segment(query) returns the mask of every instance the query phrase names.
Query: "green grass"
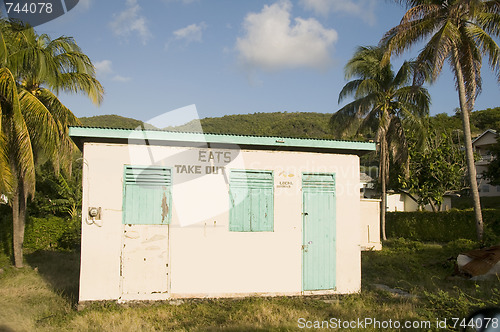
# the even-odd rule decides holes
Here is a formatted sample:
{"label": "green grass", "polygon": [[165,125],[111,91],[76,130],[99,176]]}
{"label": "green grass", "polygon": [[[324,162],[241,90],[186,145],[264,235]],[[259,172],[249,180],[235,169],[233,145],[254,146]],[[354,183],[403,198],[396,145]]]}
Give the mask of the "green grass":
{"label": "green grass", "polygon": [[[369,317],[379,320],[420,321],[459,317],[463,318],[473,309],[484,306],[500,306],[500,296],[497,280],[485,282],[476,282],[452,276],[454,269],[454,260],[458,254],[475,246],[474,242],[463,240],[444,245],[415,242],[400,239],[386,242],[381,252],[364,252],[362,256],[362,292],[358,294],[338,296],[256,298],[207,300],[191,300],[175,305],[164,302],[119,304],[108,302],[91,304],[80,311],[76,310],[77,304],[79,255],[75,252],[37,252],[26,255],[26,267],[21,269],[10,267],[10,261],[0,254],[0,266],[4,271],[0,276],[0,331],[217,331],[289,331],[298,330],[298,318],[319,322],[333,318],[348,320]],[[396,295],[388,291],[379,289],[373,284],[381,284],[410,293],[412,297]],[[361,331],[372,331],[378,329],[368,328]]]}

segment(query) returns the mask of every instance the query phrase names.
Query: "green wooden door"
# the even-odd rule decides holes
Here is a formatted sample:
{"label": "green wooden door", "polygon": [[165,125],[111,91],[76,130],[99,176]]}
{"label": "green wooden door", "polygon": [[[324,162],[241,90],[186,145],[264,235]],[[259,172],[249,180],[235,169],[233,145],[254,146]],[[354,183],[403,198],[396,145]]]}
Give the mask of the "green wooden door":
{"label": "green wooden door", "polygon": [[303,258],[302,285],[303,291],[334,289],[336,278],[336,251],[335,247],[336,211],[335,184],[335,174],[303,174],[302,182],[303,198]]}

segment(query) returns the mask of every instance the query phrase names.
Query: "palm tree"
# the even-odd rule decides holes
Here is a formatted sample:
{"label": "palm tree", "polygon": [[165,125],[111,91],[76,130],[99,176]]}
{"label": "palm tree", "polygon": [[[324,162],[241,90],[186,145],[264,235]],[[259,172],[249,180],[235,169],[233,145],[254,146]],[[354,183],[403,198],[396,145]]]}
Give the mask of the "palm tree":
{"label": "palm tree", "polygon": [[355,100],[343,107],[333,115],[331,121],[334,127],[343,127],[337,132],[341,137],[350,130],[351,126],[355,126],[358,134],[368,130],[375,132],[375,139],[379,144],[378,148],[380,157],[379,164],[379,180],[381,184],[382,195],[380,213],[382,236],[386,241],[385,226],[386,196],[386,186],[389,176],[390,159],[407,166],[408,155],[407,146],[403,125],[414,124],[420,124],[422,118],[428,114],[430,98],[426,88],[411,85],[413,66],[412,62],[405,62],[395,75],[390,63],[382,64],[384,49],[377,47],[359,47],[353,57],[347,64],[345,68],[346,79],[354,79],[345,85],[339,95],[339,103],[347,97],[353,96]]}
{"label": "palm tree", "polygon": [[417,58],[421,68],[425,68],[431,74],[428,78],[431,82],[437,79],[442,70],[444,62],[448,60],[455,77],[455,81],[458,92],[464,132],[466,155],[470,185],[474,206],[477,236],[480,242],[483,238],[483,224],[474,161],[469,117],[474,105],[477,96],[481,90],[481,73],[482,57],[487,55],[489,67],[500,77],[500,49],[492,37],[500,37],[500,1],[468,0],[395,0],[408,8],[399,25],[388,31],[381,42],[387,49],[385,61],[393,54],[401,54],[412,46],[426,40],[427,42]]}
{"label": "palm tree", "polygon": [[0,130],[1,134],[0,165],[0,172],[4,172],[8,180],[1,184],[4,190],[10,190],[13,214],[13,241],[14,263],[16,267],[23,267],[22,247],[24,238],[27,199],[35,193],[35,165],[48,161],[52,163],[56,174],[61,168],[69,170],[73,145],[68,135],[68,126],[80,123],[78,119],[61,102],[55,95],[59,92],[82,93],[90,97],[93,102],[99,104],[102,100],[104,90],[95,77],[95,69],[90,60],[70,37],[62,37],[52,40],[48,35],[38,35],[32,27],[6,20],[0,20],[0,113],[2,117]]}

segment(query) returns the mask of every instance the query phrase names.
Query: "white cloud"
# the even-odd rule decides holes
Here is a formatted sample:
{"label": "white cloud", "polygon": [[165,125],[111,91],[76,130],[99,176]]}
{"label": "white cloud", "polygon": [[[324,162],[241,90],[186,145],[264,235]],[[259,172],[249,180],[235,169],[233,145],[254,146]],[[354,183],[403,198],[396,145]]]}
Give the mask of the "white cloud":
{"label": "white cloud", "polygon": [[97,75],[103,76],[110,75],[108,74],[112,73],[112,62],[109,60],[103,60],[101,61],[95,62],[94,65],[96,69]]}
{"label": "white cloud", "polygon": [[173,32],[175,39],[180,40],[184,40],[188,43],[195,42],[201,42],[202,40],[202,36],[203,30],[205,30],[207,26],[204,22],[199,23],[201,24],[192,24],[184,28],[177,30]]}
{"label": "white cloud", "polygon": [[131,77],[126,77],[119,75],[115,75],[112,79],[113,81],[122,82],[127,82],[131,81]]}
{"label": "white cloud", "polygon": [[167,3],[176,2],[181,2],[181,3],[186,5],[196,2],[200,1],[198,0],[163,0]]}
{"label": "white cloud", "polygon": [[83,10],[88,10],[90,8],[91,4],[94,1],[90,0],[79,0],[77,8],[78,7],[79,7]]}
{"label": "white cloud", "polygon": [[300,0],[301,5],[306,9],[314,11],[317,15],[327,15],[332,12],[342,12],[358,16],[370,24],[375,24],[375,16],[374,12],[376,1],[374,0]]}
{"label": "white cloud", "polygon": [[110,24],[112,31],[117,35],[123,37],[127,37],[133,33],[138,34],[141,39],[143,44],[146,44],[147,40],[151,37],[151,33],[147,25],[147,21],[145,17],[140,14],[141,8],[137,1],[138,0],[126,0],[126,9],[117,14],[113,15],[114,19]]}
{"label": "white cloud", "polygon": [[[98,61],[94,63],[96,70],[97,75],[102,79],[106,79],[107,78],[111,75],[115,73],[112,67],[112,61],[110,60],[101,60],[103,61]],[[132,80],[130,77],[126,77],[116,74],[111,77],[112,82],[113,81],[120,82],[128,82]]]}
{"label": "white cloud", "polygon": [[247,15],[243,24],[245,36],[237,39],[236,46],[240,60],[245,65],[270,71],[288,68],[305,67],[323,69],[331,63],[330,51],[338,36],[336,30],[324,28],[316,19],[294,18],[293,24],[290,17],[292,6],[290,0],[283,0],[269,6],[265,5],[260,13],[251,13]]}

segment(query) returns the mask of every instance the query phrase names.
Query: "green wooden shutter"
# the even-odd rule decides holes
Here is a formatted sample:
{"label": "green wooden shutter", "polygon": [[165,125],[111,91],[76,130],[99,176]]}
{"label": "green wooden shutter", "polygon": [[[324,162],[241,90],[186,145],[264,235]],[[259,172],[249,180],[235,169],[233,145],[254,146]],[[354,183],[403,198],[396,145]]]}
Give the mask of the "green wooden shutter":
{"label": "green wooden shutter", "polygon": [[230,231],[243,231],[248,232],[273,231],[274,227],[274,212],[273,205],[274,199],[273,195],[274,181],[272,171],[238,170],[231,170],[230,181]]}
{"label": "green wooden shutter", "polygon": [[124,174],[123,224],[166,224],[170,223],[171,217],[171,170],[165,167],[149,166],[149,167],[125,165]]}

